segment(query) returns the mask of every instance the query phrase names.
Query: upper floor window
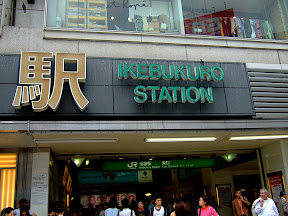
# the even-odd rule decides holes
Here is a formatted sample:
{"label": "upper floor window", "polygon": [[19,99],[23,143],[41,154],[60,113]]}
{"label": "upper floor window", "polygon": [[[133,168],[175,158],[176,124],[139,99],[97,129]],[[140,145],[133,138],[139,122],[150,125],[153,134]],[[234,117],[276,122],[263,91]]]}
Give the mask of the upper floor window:
{"label": "upper floor window", "polygon": [[50,0],[46,2],[48,6],[47,13],[47,27],[78,28],[104,30],[112,30],[161,33],[188,34],[235,37],[267,39],[277,39],[286,40],[288,37],[287,1],[283,0],[200,0]]}

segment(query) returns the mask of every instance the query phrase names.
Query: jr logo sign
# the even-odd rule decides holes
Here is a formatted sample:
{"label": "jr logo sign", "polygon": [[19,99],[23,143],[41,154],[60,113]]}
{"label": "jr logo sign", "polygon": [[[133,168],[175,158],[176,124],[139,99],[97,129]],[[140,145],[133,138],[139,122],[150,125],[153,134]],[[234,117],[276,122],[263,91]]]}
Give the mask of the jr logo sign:
{"label": "jr logo sign", "polygon": [[81,111],[84,111],[89,102],[85,97],[80,89],[79,82],[86,82],[86,54],[56,53],[55,56],[55,61],[54,80],[52,92],[50,96],[51,80],[51,62],[53,59],[53,52],[22,52],[21,57],[19,75],[19,82],[17,87],[12,105],[17,109],[21,109],[22,105],[25,106],[30,105],[30,100],[32,103],[32,109],[36,112],[41,112],[46,110],[50,106],[54,112],[56,111],[60,103],[64,82],[69,82],[70,89],[75,102]]}

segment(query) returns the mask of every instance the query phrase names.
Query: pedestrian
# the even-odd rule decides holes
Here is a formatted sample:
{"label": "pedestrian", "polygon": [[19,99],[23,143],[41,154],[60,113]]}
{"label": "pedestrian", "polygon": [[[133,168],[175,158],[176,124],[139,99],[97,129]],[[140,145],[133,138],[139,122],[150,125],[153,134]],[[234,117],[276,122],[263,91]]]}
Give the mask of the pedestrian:
{"label": "pedestrian", "polygon": [[266,189],[262,188],[261,190],[260,188],[260,198],[256,199],[252,205],[252,215],[255,216],[255,215],[262,216],[279,216],[279,214],[276,206],[273,200],[268,197],[268,192]]}
{"label": "pedestrian", "polygon": [[105,211],[108,207],[108,204],[105,202],[103,205],[103,209],[100,211],[99,216],[105,216]]}
{"label": "pedestrian", "polygon": [[65,212],[64,208],[58,208],[57,210],[56,208],[55,214],[56,212],[56,216],[62,216],[66,213]]}
{"label": "pedestrian", "polygon": [[4,208],[1,212],[1,216],[15,216],[14,211],[15,210],[11,207],[6,207],[8,208]]}
{"label": "pedestrian", "polygon": [[152,197],[150,198],[150,202],[147,208],[150,212],[150,214],[155,205],[155,199],[156,198]]}
{"label": "pedestrian", "polygon": [[27,205],[23,205],[25,206],[20,207],[20,216],[31,216],[30,212],[29,214],[29,209]]}
{"label": "pedestrian", "polygon": [[170,214],[170,216],[176,216],[175,208],[176,208],[177,201],[176,199],[173,203],[173,207],[172,205],[173,210]]}
{"label": "pedestrian", "polygon": [[129,202],[127,198],[126,198],[121,201],[121,202],[123,209],[119,214],[119,216],[135,216],[135,212],[131,209],[129,207]]}
{"label": "pedestrian", "polygon": [[156,204],[154,208],[153,208],[151,212],[151,216],[167,216],[167,211],[162,205],[162,198],[158,197],[155,201],[155,205]]}
{"label": "pedestrian", "polygon": [[280,216],[288,216],[288,204],[286,198],[287,200],[287,195],[285,191],[281,191],[280,193],[280,197],[281,197],[279,202],[277,204],[277,208]]}
{"label": "pedestrian", "polygon": [[138,207],[135,213],[136,215],[137,216],[149,216],[150,214],[151,213],[147,210],[149,209],[145,209],[144,206],[143,202],[140,200],[137,202],[138,206]]}
{"label": "pedestrian", "polygon": [[107,216],[118,216],[119,213],[117,200],[116,197],[111,197],[109,201],[108,207],[105,212],[104,215]]}
{"label": "pedestrian", "polygon": [[247,198],[242,196],[241,192],[240,190],[236,190],[235,193],[235,197],[236,197],[232,202],[233,215],[236,216],[249,216],[249,212],[248,207],[251,206],[251,205]]}
{"label": "pedestrian", "polygon": [[190,212],[188,206],[186,205],[187,204],[181,201],[177,202],[179,203],[175,203],[175,215],[178,216],[190,216]]}
{"label": "pedestrian", "polygon": [[[14,209],[14,213],[16,216],[20,216],[20,208],[24,206],[27,206],[28,208],[29,209],[28,205],[28,201],[24,198],[22,198],[21,200],[20,198],[19,205],[19,209]],[[29,214],[33,216],[38,216],[34,213],[33,213],[29,210]]]}
{"label": "pedestrian", "polygon": [[213,207],[209,206],[209,198],[204,196],[201,196],[199,200],[199,204],[200,208],[198,210],[198,215],[201,216],[219,216],[215,209]]}
{"label": "pedestrian", "polygon": [[49,214],[47,215],[52,216],[56,216],[55,209],[53,208],[49,208]]}

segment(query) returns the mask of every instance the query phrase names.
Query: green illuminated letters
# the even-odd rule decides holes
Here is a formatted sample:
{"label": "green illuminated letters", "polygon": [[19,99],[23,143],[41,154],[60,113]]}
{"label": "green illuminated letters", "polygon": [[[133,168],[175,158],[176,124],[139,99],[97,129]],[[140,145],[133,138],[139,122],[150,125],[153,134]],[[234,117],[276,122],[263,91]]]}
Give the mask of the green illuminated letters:
{"label": "green illuminated letters", "polygon": [[147,101],[148,97],[146,93],[144,92],[146,92],[146,88],[144,86],[140,85],[139,85],[135,87],[134,92],[135,95],[134,100],[138,103],[143,103]]}

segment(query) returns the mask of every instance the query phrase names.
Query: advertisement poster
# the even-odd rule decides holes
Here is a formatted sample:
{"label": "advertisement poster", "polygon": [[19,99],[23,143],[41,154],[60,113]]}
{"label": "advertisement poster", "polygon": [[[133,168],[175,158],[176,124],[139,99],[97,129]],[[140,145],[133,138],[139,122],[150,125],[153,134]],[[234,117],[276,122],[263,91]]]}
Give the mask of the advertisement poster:
{"label": "advertisement poster", "polygon": [[273,174],[268,174],[268,180],[270,188],[272,198],[277,204],[280,200],[280,193],[283,189],[282,174],[283,173],[271,173]]}
{"label": "advertisement poster", "polygon": [[219,201],[219,206],[222,207],[226,207],[231,206],[232,201],[231,186],[230,184],[224,184],[222,185],[217,185],[216,188],[217,193],[217,197]]}
{"label": "advertisement poster", "polygon": [[112,194],[106,195],[108,194],[99,195],[81,196],[81,203],[83,207],[84,208],[88,208],[88,204],[90,203],[94,206],[102,204],[105,202],[109,203],[110,197],[116,197],[118,204],[119,208],[120,207],[122,206],[121,201],[126,198],[127,200],[128,198],[130,204],[132,200],[136,200],[136,193],[122,193],[120,194]]}

